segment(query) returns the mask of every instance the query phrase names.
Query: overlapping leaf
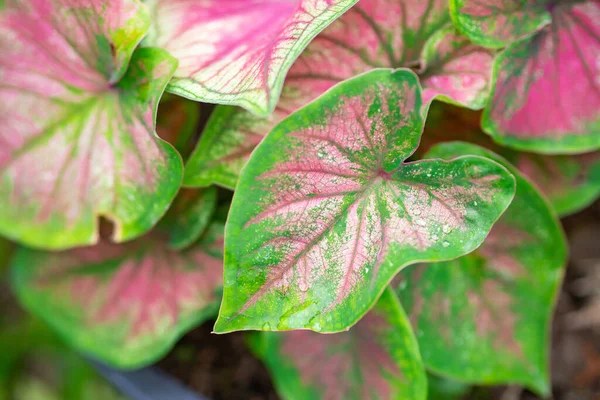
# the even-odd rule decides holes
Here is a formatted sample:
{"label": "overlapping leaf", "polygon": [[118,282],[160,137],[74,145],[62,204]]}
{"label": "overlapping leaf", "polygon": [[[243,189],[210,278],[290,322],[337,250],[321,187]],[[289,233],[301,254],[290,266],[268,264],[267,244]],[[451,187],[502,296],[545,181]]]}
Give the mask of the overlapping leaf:
{"label": "overlapping leaf", "polygon": [[214,103],[239,105],[258,115],[268,116],[277,103],[286,73],[294,61],[310,41],[324,28],[354,4],[358,0],[210,0],[201,2],[190,0],[147,0],[153,15],[153,26],[145,43],[166,49],[179,60],[179,67],[168,87],[169,91],[195,100]]}
{"label": "overlapping leaf", "polygon": [[280,395],[286,400],[315,399],[341,400],[352,399],[388,399],[425,400],[427,389],[426,377],[416,341],[409,322],[392,290],[386,290],[372,310],[355,326],[347,332],[330,335],[320,335],[313,332],[301,331],[282,333],[262,332],[251,337],[251,347],[269,368]]}
{"label": "overlapping leaf", "polygon": [[433,146],[441,142],[460,140],[477,144],[495,152],[508,160],[519,169],[520,173],[530,179],[551,203],[553,208],[561,217],[579,211],[587,206],[600,196],[600,152],[595,152],[576,155],[562,155],[554,156],[515,151],[498,145],[479,128],[480,113],[449,106],[441,103],[437,103],[432,105],[429,111],[422,139],[417,154],[422,156]]}
{"label": "overlapping leaf", "polygon": [[446,0],[417,1],[413,0],[362,0],[315,38],[292,67],[288,75],[280,101],[273,115],[267,119],[256,117],[240,109],[218,107],[214,115],[208,123],[197,149],[187,165],[184,183],[189,186],[204,186],[215,183],[228,187],[234,187],[251,151],[270,130],[287,115],[315,99],[334,84],[377,67],[413,67],[422,77],[425,88],[426,106],[433,97],[439,96],[472,108],[482,107],[489,93],[491,74],[492,54],[488,51],[470,44],[447,27],[450,20]]}
{"label": "overlapping leaf", "polygon": [[551,18],[547,10],[547,4],[557,3],[557,0],[450,0],[451,15],[458,29],[475,43],[492,48],[499,48],[510,44],[515,41],[533,33],[549,23]]}
{"label": "overlapping leaf", "polygon": [[222,268],[223,224],[214,223],[197,245],[182,251],[170,250],[161,233],[155,232],[127,244],[101,243],[95,246],[55,253],[21,249],[13,260],[13,285],[20,300],[30,311],[43,319],[70,343],[82,351],[93,355],[115,366],[131,368],[152,362],[164,354],[181,334],[216,313],[222,281]]}
{"label": "overlapping leaf", "polygon": [[120,241],[139,236],[150,228],[166,210],[181,183],[182,171],[181,159],[173,148],[159,139],[154,132],[154,118],[158,99],[176,67],[176,61],[163,50],[150,48],[133,50],[148,28],[148,16],[144,7],[135,0],[97,1],[11,0],[0,17],[0,123],[3,127],[0,136],[0,233],[33,246],[57,249],[93,243],[97,240],[97,219],[100,214],[116,223],[115,240]]}
{"label": "overlapping leaf", "polygon": [[224,297],[215,331],[222,332],[243,329],[281,330],[303,328],[327,332],[343,330],[355,323],[375,302],[392,277],[404,266],[420,261],[450,259],[472,251],[482,242],[494,222],[509,204],[514,193],[514,179],[501,165],[480,157],[464,157],[448,162],[438,160],[404,163],[418,145],[423,125],[421,90],[416,77],[411,71],[379,69],[344,82],[278,125],[255,150],[238,184],[227,223]]}
{"label": "overlapping leaf", "polygon": [[495,61],[493,90],[490,102],[483,115],[483,127],[499,143],[522,150],[556,154],[577,153],[600,149],[600,64],[597,57],[600,52],[600,4],[596,1],[591,1],[550,3],[552,23],[529,38],[509,46]]}
{"label": "overlapping leaf", "polygon": [[545,395],[549,388],[548,356],[551,315],[566,263],[566,242],[558,220],[547,203],[527,180],[519,175],[517,170],[500,157],[475,145],[453,142],[436,146],[429,153],[430,157],[449,158],[473,154],[490,157],[506,166],[515,175],[517,183],[516,195],[511,205],[494,226],[482,246],[471,254],[449,262],[417,265],[403,271],[397,292],[411,319],[419,341],[423,358],[427,367],[434,371],[463,381],[493,384],[512,382],[527,386]]}

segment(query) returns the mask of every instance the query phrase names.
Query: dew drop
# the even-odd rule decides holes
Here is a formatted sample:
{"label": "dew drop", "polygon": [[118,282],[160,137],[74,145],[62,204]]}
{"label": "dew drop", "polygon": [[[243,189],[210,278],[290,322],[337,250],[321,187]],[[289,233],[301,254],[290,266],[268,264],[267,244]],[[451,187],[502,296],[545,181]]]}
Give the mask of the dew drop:
{"label": "dew drop", "polygon": [[431,238],[433,241],[437,241],[439,238],[438,236],[434,234],[434,235],[431,236]]}
{"label": "dew drop", "polygon": [[445,234],[449,233],[451,231],[451,227],[447,224],[445,224],[442,228],[442,232]]}
{"label": "dew drop", "polygon": [[451,244],[447,241],[444,241],[442,244],[445,248],[449,246]]}
{"label": "dew drop", "polygon": [[404,280],[399,283],[398,288],[399,290],[403,290],[406,289],[407,285],[407,281]]}
{"label": "dew drop", "polygon": [[321,150],[317,152],[317,156],[319,159],[323,159],[326,155],[327,154],[323,151]]}
{"label": "dew drop", "polygon": [[415,219],[417,220],[415,221],[417,225],[421,226],[425,226],[426,225],[426,221],[420,218],[417,218],[419,219]]}
{"label": "dew drop", "polygon": [[369,268],[365,268],[365,272],[368,273],[369,272]]}
{"label": "dew drop", "polygon": [[350,327],[347,327],[345,330],[347,333],[350,329]]}
{"label": "dew drop", "polygon": [[431,177],[431,173],[427,173],[427,177]]}
{"label": "dew drop", "polygon": [[474,201],[474,205],[477,206],[478,205],[477,201]]}

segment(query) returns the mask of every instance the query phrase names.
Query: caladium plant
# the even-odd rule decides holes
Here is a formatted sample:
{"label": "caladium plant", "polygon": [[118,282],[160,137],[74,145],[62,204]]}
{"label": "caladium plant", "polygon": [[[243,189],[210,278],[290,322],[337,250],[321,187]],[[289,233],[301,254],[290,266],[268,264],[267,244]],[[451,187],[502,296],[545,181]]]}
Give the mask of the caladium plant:
{"label": "caladium plant", "polygon": [[[506,49],[495,59],[493,91],[483,116],[482,127],[499,143],[519,149],[545,153],[580,153],[600,149],[600,65],[596,56],[600,53],[600,3],[595,0],[582,1],[567,0],[502,1],[490,0],[451,0],[459,28],[467,35],[483,45],[494,47],[507,45]],[[546,114],[540,118],[540,110],[547,110]],[[514,41],[524,36],[524,40]]]}
{"label": "caladium plant", "polygon": [[304,328],[326,332],[340,331],[354,324],[376,301],[383,289],[400,269],[415,262],[448,260],[467,253],[479,246],[496,220],[511,202],[514,191],[514,178],[500,165],[482,157],[461,157],[450,162],[428,160],[412,163],[403,162],[417,149],[423,127],[422,92],[416,75],[408,70],[379,69],[341,83],[276,127],[255,150],[238,184],[227,223],[224,295],[215,331],[220,332],[249,328],[282,330]]}
{"label": "caladium plant", "polygon": [[279,104],[270,118],[260,118],[240,109],[229,107],[218,107],[205,129],[204,134],[186,167],[184,182],[185,186],[204,186],[214,183],[231,188],[235,187],[241,169],[256,145],[278,122],[300,107],[305,105],[339,82],[378,67],[411,67],[419,74],[424,90],[424,109],[435,96],[476,109],[483,107],[487,98],[491,78],[492,52],[470,43],[467,39],[456,34],[451,24],[446,0],[361,0],[358,4],[318,35],[301,55],[288,74]]}
{"label": "caladium plant", "polygon": [[[518,384],[543,395],[548,393],[549,323],[566,261],[566,242],[557,217],[583,209],[600,195],[600,91],[597,57],[600,41],[600,5],[595,0],[199,0],[4,0],[0,6],[0,234],[20,243],[11,260],[11,287],[25,308],[48,323],[70,346],[119,368],[132,368],[150,364],[170,350],[178,338],[203,321],[216,317],[215,333],[259,329],[247,337],[251,348],[270,370],[279,394],[286,399],[385,398],[426,399],[431,374],[469,384]],[[9,252],[0,245],[0,269]],[[212,184],[236,190],[232,196]],[[193,100],[219,104],[200,107]]]}

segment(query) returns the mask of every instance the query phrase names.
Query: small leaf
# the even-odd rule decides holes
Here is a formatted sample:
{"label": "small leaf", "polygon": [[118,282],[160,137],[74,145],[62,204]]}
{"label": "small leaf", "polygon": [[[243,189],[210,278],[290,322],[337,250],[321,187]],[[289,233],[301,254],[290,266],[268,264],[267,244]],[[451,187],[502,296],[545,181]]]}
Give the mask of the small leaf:
{"label": "small leaf", "polygon": [[168,94],[162,97],[159,105],[156,123],[156,130],[159,137],[164,140],[173,145],[185,161],[193,151],[194,139],[199,120],[199,104],[181,97]]}
{"label": "small leaf", "polygon": [[153,26],[145,43],[166,49],[179,60],[179,67],[168,87],[170,92],[198,101],[242,106],[254,114],[265,116],[272,112],[278,100],[285,77],[291,65],[306,46],[319,32],[353,5],[358,0],[227,0],[209,0],[200,2],[185,0],[147,0],[154,18]]}
{"label": "small leaf", "polygon": [[448,26],[450,19],[446,0],[417,1],[413,0],[362,0],[328,27],[314,39],[290,69],[280,100],[273,114],[268,118],[261,118],[238,109],[218,107],[208,123],[197,148],[186,166],[184,182],[185,186],[204,186],[215,184],[231,188],[235,187],[241,170],[253,149],[274,126],[294,111],[312,101],[332,86],[344,80],[378,67],[414,67],[423,79],[426,98],[423,103],[426,108],[429,101],[437,96],[473,108],[482,107],[488,95],[491,78],[491,53],[472,45],[450,32],[450,28],[440,29]]}
{"label": "small leaf", "polygon": [[441,142],[461,140],[479,145],[500,155],[509,161],[518,168],[519,172],[531,180],[550,202],[554,210],[561,216],[569,215],[586,207],[600,196],[600,152],[587,153],[576,155],[567,155],[551,156],[517,151],[497,145],[490,137],[483,132],[479,126],[480,114],[464,109],[453,107],[440,103],[433,103],[429,110],[427,121],[417,154],[421,157],[433,146]]}
{"label": "small leaf", "polygon": [[547,394],[549,389],[549,347],[551,314],[564,272],[567,254],[566,241],[559,222],[547,203],[534,187],[504,159],[478,146],[459,142],[437,145],[427,155],[431,157],[449,158],[468,155],[477,155],[489,157],[506,166],[516,178],[517,188],[513,202],[493,228],[481,247],[471,254],[449,262],[416,265],[402,272],[397,291],[410,316],[413,328],[419,332],[419,343],[426,366],[433,371],[458,380],[482,384],[516,383],[524,385],[542,394]]}
{"label": "small leaf", "polygon": [[536,0],[450,0],[450,7],[452,18],[459,31],[471,39],[474,43],[491,48],[501,48],[537,31],[549,23],[551,18],[545,6],[555,0],[542,1]]}
{"label": "small leaf", "polygon": [[466,157],[447,162],[439,160],[403,163],[417,148],[423,126],[421,91],[416,75],[410,71],[379,69],[341,83],[278,125],[255,150],[237,186],[227,224],[224,299],[215,331],[226,332],[238,329],[265,329],[282,330],[304,328],[326,332],[340,331],[354,324],[367,312],[396,273],[405,266],[420,261],[446,260],[468,253],[479,246],[494,222],[509,204],[514,193],[514,179],[503,167],[482,157]]}
{"label": "small leaf", "polygon": [[348,331],[332,335],[322,335],[306,331],[297,331],[282,333],[260,332],[251,337],[251,347],[268,367],[280,395],[286,400],[319,399],[338,400],[353,399],[385,399],[426,400],[427,380],[416,341],[408,320],[398,300],[391,290],[386,290],[372,310],[358,323]]}
{"label": "small leaf", "polygon": [[150,229],[163,214],[179,188],[183,172],[180,157],[172,147],[158,138],[154,131],[155,111],[160,97],[176,66],[176,61],[163,50],[150,48],[137,50],[129,60],[132,51],[147,29],[148,16],[143,5],[131,0],[62,2],[47,0],[9,2],[9,8],[0,15],[0,74],[3,78],[0,87],[0,163],[0,233],[28,245],[52,249],[63,249],[97,242],[97,216],[109,217],[116,225],[115,241],[124,241],[138,236]]}
{"label": "small leaf", "polygon": [[435,98],[444,100],[473,109],[480,109],[484,107],[489,95],[493,59],[493,55],[491,51],[471,43],[466,38],[455,33],[454,28],[450,26],[437,32],[429,40],[422,51],[421,67],[424,71],[420,73],[421,83],[424,87],[423,102],[428,104]]}
{"label": "small leaf", "polygon": [[[551,154],[572,154],[600,149],[600,64],[597,59],[600,52],[600,4],[596,1],[558,3],[552,9],[552,23],[532,37],[512,45],[499,55],[495,61],[493,89],[490,102],[483,115],[482,126],[498,143],[518,149]],[[539,115],[543,109],[543,118]]]}
{"label": "small leaf", "polygon": [[23,248],[17,253],[13,262],[13,286],[19,299],[27,309],[47,322],[70,344],[117,367],[132,368],[151,363],[164,355],[182,334],[216,313],[219,301],[218,294],[222,281],[222,224],[214,224],[198,244],[182,252],[173,251],[167,247],[163,236],[153,233],[127,244],[101,243],[95,246],[55,253],[37,251]]}
{"label": "small leaf", "polygon": [[210,187],[205,190],[189,189],[182,189],[179,193],[168,212],[160,222],[158,227],[169,233],[169,246],[175,249],[182,249],[187,247],[196,241],[202,234],[209,223],[216,209],[217,197],[217,193],[216,188]]}

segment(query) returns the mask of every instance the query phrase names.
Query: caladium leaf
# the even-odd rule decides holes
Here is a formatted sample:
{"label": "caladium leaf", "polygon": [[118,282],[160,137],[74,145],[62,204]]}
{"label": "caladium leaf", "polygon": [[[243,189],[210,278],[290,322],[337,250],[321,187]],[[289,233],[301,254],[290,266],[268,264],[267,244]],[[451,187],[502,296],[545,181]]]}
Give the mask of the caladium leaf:
{"label": "caladium leaf", "polygon": [[166,215],[159,223],[159,227],[168,232],[169,236],[169,244],[172,248],[179,249],[185,248],[193,243],[200,237],[211,220],[216,208],[217,200],[217,193],[216,188],[212,187],[203,190],[197,189],[182,189],[179,193]]}
{"label": "caladium leaf", "polygon": [[337,83],[377,67],[414,67],[423,78],[426,99],[423,103],[425,108],[434,97],[439,96],[472,108],[482,107],[488,94],[492,68],[492,56],[490,52],[472,45],[452,32],[450,28],[440,29],[448,26],[450,20],[446,0],[362,0],[333,23],[313,40],[291,68],[279,102],[271,118],[260,118],[238,109],[218,107],[206,127],[198,146],[186,167],[184,182],[185,186],[204,186],[214,183],[227,187],[235,187],[240,172],[252,150],[273,127],[289,114],[313,100]]}
{"label": "caladium leaf", "polygon": [[550,201],[555,211],[561,216],[569,215],[585,208],[595,201],[600,195],[600,152],[589,153],[569,156],[547,156],[521,152],[511,152],[509,159],[518,167],[519,171],[535,183]]}
{"label": "caladium leaf", "polygon": [[456,33],[453,27],[449,26],[435,33],[426,44],[421,55],[421,83],[424,89],[423,98],[424,103],[429,104],[435,97],[473,109],[480,109],[484,107],[489,96],[492,66],[494,57],[493,52],[482,47],[473,44],[466,38]]}
{"label": "caladium leaf", "polygon": [[358,323],[348,331],[332,335],[321,335],[307,331],[296,331],[283,333],[263,332],[251,336],[250,346],[269,368],[279,393],[285,400],[319,399],[338,400],[353,399],[387,399],[426,400],[427,382],[417,343],[407,317],[394,293],[388,289],[383,294],[372,310]]}
{"label": "caladium leaf", "polygon": [[153,362],[169,350],[180,335],[216,313],[222,281],[222,265],[223,225],[215,222],[198,244],[184,251],[170,250],[163,236],[156,232],[125,244],[101,243],[95,246],[55,253],[38,251],[23,248],[16,255],[13,262],[13,286],[19,299],[27,309],[47,322],[67,341],[79,349],[117,367],[132,368]]}
{"label": "caladium leaf", "polygon": [[199,108],[199,104],[181,97],[168,94],[162,97],[159,105],[156,123],[156,130],[159,137],[172,144],[185,161],[193,151],[194,139],[200,116]]}
{"label": "caladium leaf", "polygon": [[547,5],[557,3],[557,0],[450,0],[450,6],[452,18],[459,31],[471,39],[474,43],[491,48],[501,48],[517,40],[533,33],[549,23],[551,19]]}
{"label": "caladium leaf", "polygon": [[[490,101],[484,112],[482,126],[498,143],[518,149],[542,153],[562,154],[585,152],[600,149],[600,64],[597,59],[600,49],[600,3],[593,1],[551,3],[552,23],[533,36],[508,47],[495,61],[493,90]],[[540,117],[539,110],[545,110],[544,118]]]}
{"label": "caladium leaf", "polygon": [[114,240],[122,241],[136,237],[150,229],[166,210],[180,185],[183,172],[181,159],[172,147],[158,138],[154,131],[154,119],[158,100],[176,67],[176,61],[163,50],[151,48],[137,50],[130,59],[132,51],[147,29],[148,16],[143,6],[134,0],[92,1],[13,0],[0,16],[0,123],[3,127],[0,136],[0,233],[31,246],[58,249],[97,242],[97,216],[109,217],[116,225]]}
{"label": "caladium leaf", "polygon": [[326,332],[340,331],[352,325],[366,313],[395,274],[406,265],[420,261],[450,259],[469,252],[478,247],[495,221],[511,201],[514,191],[514,179],[502,166],[481,157],[467,157],[448,162],[438,160],[404,163],[418,145],[423,125],[421,91],[417,76],[410,71],[378,69],[342,83],[280,123],[254,151],[237,186],[227,224],[224,296],[215,331],[226,332],[238,329],[282,330],[304,328]]}
{"label": "caladium leaf", "polygon": [[473,144],[454,142],[435,146],[427,155],[446,159],[466,155],[478,155],[490,157],[509,168],[517,180],[516,194],[511,205],[494,226],[482,246],[471,254],[449,262],[416,265],[402,272],[397,288],[397,292],[410,317],[417,335],[426,366],[435,372],[464,381],[486,384],[511,383],[521,384],[546,395],[549,388],[548,358],[551,315],[564,270],[567,254],[566,241],[559,222],[547,202],[529,182],[503,158]]}
{"label": "caladium leaf", "polygon": [[480,114],[461,108],[451,107],[442,103],[435,103],[430,107],[424,131],[417,154],[423,156],[433,146],[439,143],[459,140],[477,144],[500,155],[505,158],[518,168],[521,173],[531,180],[550,202],[555,211],[561,216],[569,215],[586,207],[600,196],[600,152],[587,153],[576,155],[563,155],[551,156],[517,151],[497,145],[490,137],[483,132],[479,126]]}
{"label": "caladium leaf", "polygon": [[166,49],[179,60],[179,67],[168,87],[169,91],[194,100],[213,103],[239,105],[256,114],[266,116],[273,110],[279,97],[285,76],[294,61],[306,46],[319,32],[353,5],[357,0],[208,0],[200,2],[191,0],[147,0],[153,15],[153,26],[145,42],[151,45]]}

